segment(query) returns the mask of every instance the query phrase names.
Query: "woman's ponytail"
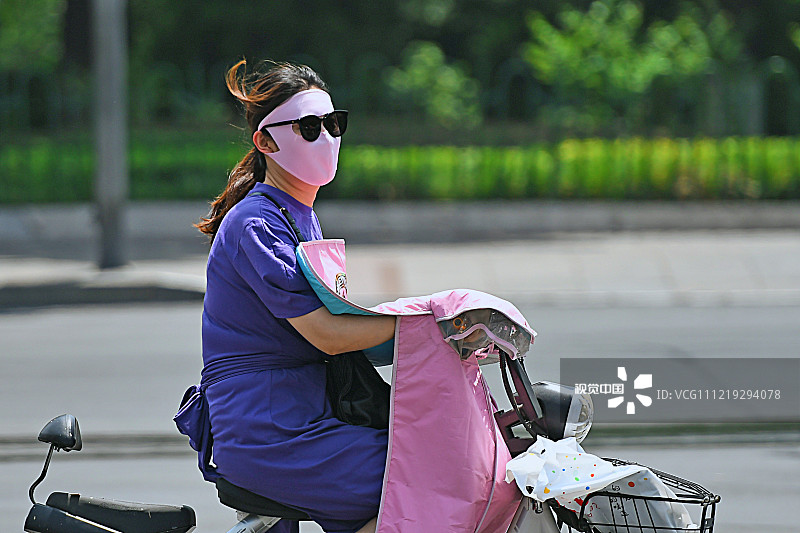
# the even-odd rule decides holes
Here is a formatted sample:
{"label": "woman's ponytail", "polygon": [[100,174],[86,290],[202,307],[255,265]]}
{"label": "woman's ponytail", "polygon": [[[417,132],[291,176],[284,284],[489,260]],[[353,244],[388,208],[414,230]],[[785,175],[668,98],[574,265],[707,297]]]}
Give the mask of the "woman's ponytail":
{"label": "woman's ponytail", "polygon": [[194,226],[209,236],[212,243],[224,217],[230,209],[245,197],[253,188],[256,182],[256,170],[259,165],[258,160],[262,161],[263,168],[260,181],[264,181],[265,166],[264,155],[253,147],[230,173],[225,190],[211,203],[211,207],[207,216]]}

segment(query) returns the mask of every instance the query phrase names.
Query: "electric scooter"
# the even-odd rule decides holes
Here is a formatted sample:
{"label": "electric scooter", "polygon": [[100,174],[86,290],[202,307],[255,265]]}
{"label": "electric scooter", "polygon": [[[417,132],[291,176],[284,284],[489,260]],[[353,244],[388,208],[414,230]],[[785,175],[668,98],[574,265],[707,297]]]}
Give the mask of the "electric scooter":
{"label": "electric scooter", "polygon": [[[568,532],[595,533],[636,532],[658,533],[673,532],[713,533],[716,506],[721,499],[700,485],[654,469],[649,469],[671,490],[668,495],[644,495],[606,488],[590,493],[581,500],[579,511],[562,506],[554,498],[543,502],[524,496],[509,526],[508,533],[559,533]],[[82,444],[78,421],[73,415],[65,414],[51,420],[40,432],[38,440],[50,445],[41,475],[30,488],[29,495],[32,504],[23,529],[30,533],[184,533],[196,529],[196,515],[191,507],[125,502],[59,492],[51,493],[45,503],[36,503],[34,490],[45,478],[54,451],[81,451]],[[499,364],[504,390],[512,408],[494,412],[495,421],[512,457],[525,453],[541,436],[553,441],[574,437],[578,443],[586,437],[593,423],[593,405],[590,395],[576,393],[574,388],[550,382],[531,382],[521,357],[514,358],[501,349],[479,360],[480,365]],[[219,478],[215,483],[220,502],[236,511],[238,521],[227,533],[264,533],[281,520],[311,521],[306,513],[253,493]],[[695,508],[699,517],[690,528],[660,527],[653,518],[659,507],[673,503]],[[459,341],[457,348],[463,358],[486,348],[486,339],[476,343],[472,335]],[[634,464],[618,459],[606,459],[616,465]],[[599,505],[608,510],[605,514],[592,513]]]}

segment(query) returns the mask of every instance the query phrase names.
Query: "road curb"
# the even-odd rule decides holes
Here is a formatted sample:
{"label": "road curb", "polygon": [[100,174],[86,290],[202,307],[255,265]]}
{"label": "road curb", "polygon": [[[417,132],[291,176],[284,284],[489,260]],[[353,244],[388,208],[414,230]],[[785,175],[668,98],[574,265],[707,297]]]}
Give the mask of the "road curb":
{"label": "road curb", "polygon": [[202,301],[205,293],[205,280],[197,276],[174,274],[173,273],[117,271],[78,272],[72,279],[37,282],[23,282],[0,285],[0,310],[54,306],[121,303]]}
{"label": "road curb", "polygon": [[165,286],[148,285],[117,287],[108,286],[102,287],[91,287],[78,283],[58,283],[26,286],[6,286],[0,288],[0,310],[19,309],[56,306],[148,302],[174,302],[203,301],[204,292]]}

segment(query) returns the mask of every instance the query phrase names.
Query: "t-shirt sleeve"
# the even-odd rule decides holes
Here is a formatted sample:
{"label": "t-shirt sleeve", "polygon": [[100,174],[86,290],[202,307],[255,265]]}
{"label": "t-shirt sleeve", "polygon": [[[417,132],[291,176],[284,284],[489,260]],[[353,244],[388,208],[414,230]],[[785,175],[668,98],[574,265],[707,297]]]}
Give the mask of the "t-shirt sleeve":
{"label": "t-shirt sleeve", "polygon": [[251,219],[245,225],[241,234],[233,264],[237,271],[250,286],[271,313],[277,318],[291,318],[304,315],[319,308],[323,305],[309,284],[296,260],[295,246],[288,232],[278,220],[264,222],[258,219]]}

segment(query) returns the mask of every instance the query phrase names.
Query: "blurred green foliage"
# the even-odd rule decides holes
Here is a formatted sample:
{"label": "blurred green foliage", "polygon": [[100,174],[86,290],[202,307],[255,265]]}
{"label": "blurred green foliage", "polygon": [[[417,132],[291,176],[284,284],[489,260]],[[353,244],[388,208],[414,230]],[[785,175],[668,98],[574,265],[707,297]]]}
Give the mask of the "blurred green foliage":
{"label": "blurred green foliage", "polygon": [[395,107],[401,111],[417,111],[420,115],[430,117],[440,124],[449,127],[461,127],[473,128],[479,125],[482,119],[478,97],[478,83],[466,74],[466,69],[456,65],[448,65],[441,49],[435,43],[422,41],[410,43],[405,52],[403,62],[399,68],[388,68],[386,74],[386,82],[389,89],[394,93]]}
{"label": "blurred green foliage", "polygon": [[[222,80],[226,69],[242,56],[253,62],[263,59],[294,60],[315,67],[331,85],[335,102],[360,116],[413,116],[425,128],[478,131],[475,125],[502,122],[528,124],[529,133],[517,142],[551,141],[570,136],[665,135],[800,135],[800,122],[786,118],[800,114],[800,49],[795,44],[800,5],[796,0],[686,0],[678,3],[659,0],[430,0],[260,2],[245,0],[129,0],[129,86],[131,123],[138,126],[216,127],[229,121],[242,122]],[[0,121],[5,127],[23,131],[90,127],[92,111],[91,78],[91,0],[1,0],[0,5]],[[784,62],[780,72],[769,67],[776,55]],[[445,131],[436,142],[445,142],[451,136]]]}
{"label": "blurred green foliage", "polygon": [[657,20],[645,27],[643,6],[631,0],[596,0],[584,11],[568,5],[558,14],[558,25],[553,25],[541,13],[533,12],[529,18],[532,41],[524,46],[523,55],[533,68],[538,78],[552,87],[556,97],[555,105],[575,108],[589,129],[597,129],[601,124],[619,118],[626,121],[624,130],[631,131],[642,118],[644,97],[657,78],[668,79],[671,86],[676,87],[705,72],[714,58],[727,62],[738,59],[741,43],[730,22],[722,12],[714,13],[707,25],[698,10],[686,5],[673,21]]}
{"label": "blurred green foliage", "polygon": [[792,22],[789,27],[789,34],[791,38],[793,43],[800,49],[800,22]]}
{"label": "blurred green foliage", "polygon": [[[730,199],[800,199],[800,138],[729,138],[720,139],[700,138],[695,140],[662,138],[574,139],[523,146],[420,146],[386,147],[371,145],[344,145],[336,179],[320,191],[320,198],[393,200],[412,199],[518,199],[541,198],[637,200]],[[131,197],[138,200],[212,199],[224,188],[226,175],[248,148],[240,142],[204,131],[180,137],[163,133],[139,132],[133,136],[130,153]],[[44,137],[0,147],[0,203],[90,201],[94,164],[93,150],[90,138],[53,141]]]}
{"label": "blurred green foliage", "polygon": [[62,58],[63,48],[62,34],[63,30],[63,17],[66,6],[66,0],[38,0],[34,2],[27,0],[1,0],[0,5],[0,70],[20,71],[52,72]]}

